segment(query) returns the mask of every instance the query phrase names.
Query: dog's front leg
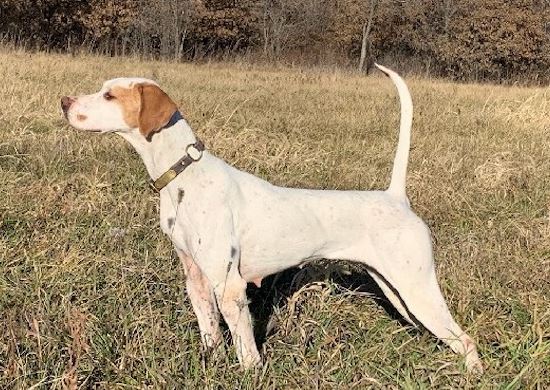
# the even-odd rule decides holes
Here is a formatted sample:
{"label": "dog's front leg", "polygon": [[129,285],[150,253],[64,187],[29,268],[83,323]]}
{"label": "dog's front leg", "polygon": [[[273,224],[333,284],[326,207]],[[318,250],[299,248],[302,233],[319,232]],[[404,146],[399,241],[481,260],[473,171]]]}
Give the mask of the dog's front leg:
{"label": "dog's front leg", "polygon": [[198,321],[202,341],[206,350],[211,350],[220,344],[222,337],[219,325],[219,311],[216,302],[214,292],[208,280],[203,274],[191,257],[176,248],[176,251],[182,263],[186,276],[186,289]]}
{"label": "dog's front leg", "polygon": [[[230,330],[238,358],[243,367],[250,368],[257,366],[262,362],[255,342],[251,318],[246,293],[247,282],[241,277],[239,269],[239,258],[238,249],[231,245],[227,245],[226,251],[208,250],[204,258],[198,260],[199,265],[213,287],[218,307]],[[220,248],[219,243],[215,246]]]}
{"label": "dog's front leg", "polygon": [[217,285],[214,290],[220,310],[231,332],[237,355],[242,365],[246,368],[250,368],[259,365],[261,361],[254,337],[251,316],[249,311],[246,293],[247,282],[242,279],[238,271],[238,266],[233,265],[228,271],[227,278],[224,282]]}

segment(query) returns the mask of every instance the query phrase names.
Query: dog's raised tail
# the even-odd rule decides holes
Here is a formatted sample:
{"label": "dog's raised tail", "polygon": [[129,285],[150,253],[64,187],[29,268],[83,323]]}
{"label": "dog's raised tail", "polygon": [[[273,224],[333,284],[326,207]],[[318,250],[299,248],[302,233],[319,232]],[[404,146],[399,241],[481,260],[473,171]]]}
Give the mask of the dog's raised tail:
{"label": "dog's raised tail", "polygon": [[411,95],[405,82],[397,73],[379,64],[375,64],[376,67],[388,76],[392,80],[396,87],[399,95],[401,109],[400,124],[400,130],[397,149],[394,162],[390,184],[386,192],[399,198],[406,198],[406,178],[411,135],[413,108]]}

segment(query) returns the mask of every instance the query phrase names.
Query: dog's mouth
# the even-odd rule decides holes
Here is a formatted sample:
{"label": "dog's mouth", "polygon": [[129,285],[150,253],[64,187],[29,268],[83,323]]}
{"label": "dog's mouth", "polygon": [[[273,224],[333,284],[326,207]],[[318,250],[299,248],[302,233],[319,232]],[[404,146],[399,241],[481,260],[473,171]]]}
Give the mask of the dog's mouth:
{"label": "dog's mouth", "polygon": [[83,132],[92,133],[102,133],[102,131],[97,129],[82,129],[75,126],[72,126],[76,129]]}
{"label": "dog's mouth", "polygon": [[102,133],[102,130],[97,129],[83,128],[79,127],[78,124],[75,124],[74,121],[71,121],[66,113],[64,113],[64,116],[66,120],[68,125],[72,128],[77,130],[77,131],[89,133]]}

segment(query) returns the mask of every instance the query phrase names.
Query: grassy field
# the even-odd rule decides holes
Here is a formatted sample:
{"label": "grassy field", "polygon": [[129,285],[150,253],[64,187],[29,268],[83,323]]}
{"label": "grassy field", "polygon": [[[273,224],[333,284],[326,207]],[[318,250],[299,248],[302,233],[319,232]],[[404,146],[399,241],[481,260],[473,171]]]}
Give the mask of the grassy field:
{"label": "grassy field", "polygon": [[261,290],[249,288],[258,328],[267,328],[267,334],[259,333],[264,365],[259,373],[242,372],[230,347],[217,357],[202,354],[197,322],[184,291],[184,275],[167,239],[158,228],[158,198],[147,187],[148,177],[138,156],[119,136],[77,133],[63,122],[59,107],[60,95],[97,91],[103,80],[117,76],[143,76],[156,79],[181,107],[182,112],[210,150],[232,164],[280,185],[338,189],[383,189],[387,185],[396,144],[399,108],[392,82],[378,75],[364,77],[333,71],[258,68],[235,64],[188,65],[123,59],[45,55],[0,51],[0,290],[0,388],[210,388],[214,389],[347,388],[550,388],[550,89],[467,85],[408,78],[416,107],[408,183],[411,205],[433,230],[438,279],[455,318],[478,342],[487,373],[480,378],[466,375],[461,360],[428,333],[403,325],[374,293],[371,281],[346,264],[312,267],[267,280]]}

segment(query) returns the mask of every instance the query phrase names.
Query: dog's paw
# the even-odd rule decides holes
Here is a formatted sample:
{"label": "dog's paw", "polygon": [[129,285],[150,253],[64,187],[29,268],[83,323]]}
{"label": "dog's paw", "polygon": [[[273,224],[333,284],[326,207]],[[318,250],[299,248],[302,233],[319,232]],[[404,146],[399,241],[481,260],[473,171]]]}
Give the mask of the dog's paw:
{"label": "dog's paw", "polygon": [[484,371],[484,369],[483,365],[481,361],[477,355],[477,353],[473,354],[470,354],[466,355],[465,360],[465,365],[468,372],[475,375],[482,375]]}
{"label": "dog's paw", "polygon": [[242,361],[241,364],[244,370],[254,370],[261,369],[262,367],[262,362],[260,357],[259,354],[254,354],[252,353],[242,357]]}
{"label": "dog's paw", "polygon": [[225,356],[225,348],[224,343],[220,342],[213,342],[206,345],[203,344],[203,348],[201,350],[201,359],[205,365],[211,362],[215,362],[219,361],[221,357]]}

